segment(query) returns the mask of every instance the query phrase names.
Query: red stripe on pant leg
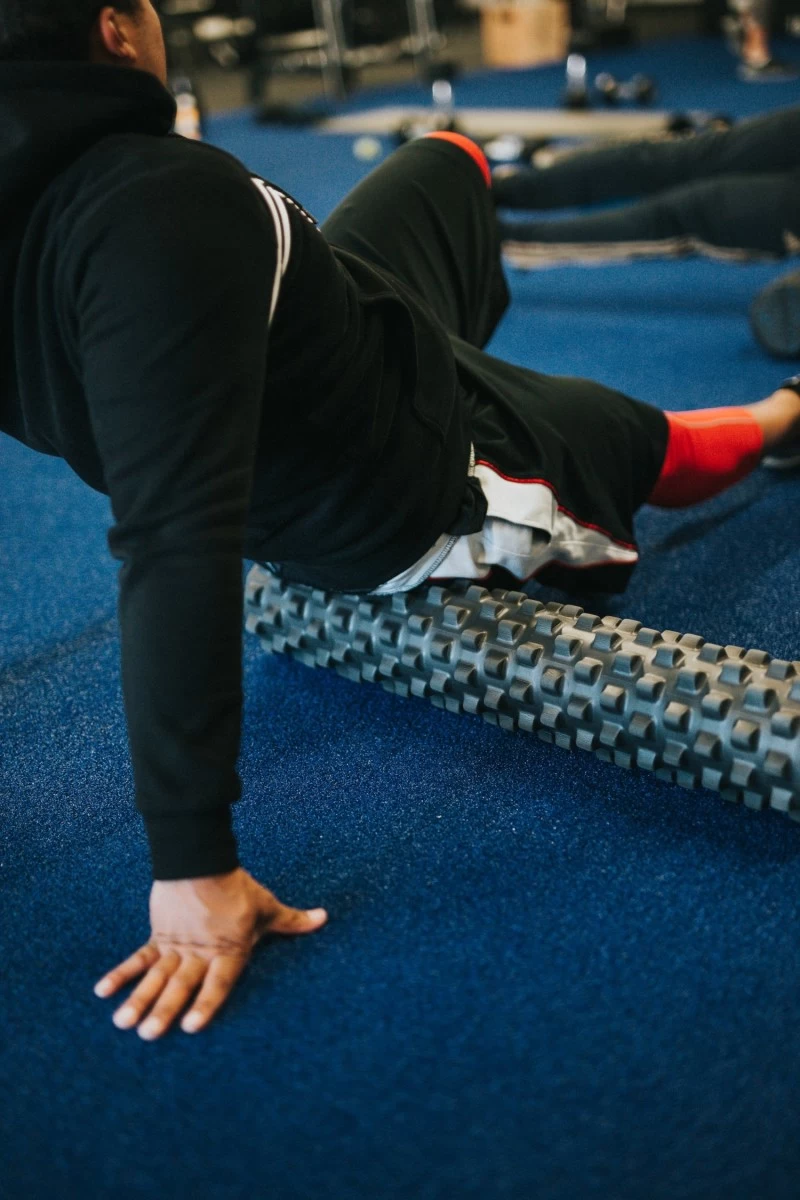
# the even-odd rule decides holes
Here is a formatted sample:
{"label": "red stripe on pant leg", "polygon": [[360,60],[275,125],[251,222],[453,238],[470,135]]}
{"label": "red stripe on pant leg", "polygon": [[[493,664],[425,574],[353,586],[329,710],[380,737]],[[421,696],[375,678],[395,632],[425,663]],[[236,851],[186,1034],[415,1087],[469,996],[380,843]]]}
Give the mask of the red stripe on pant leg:
{"label": "red stripe on pant leg", "polygon": [[479,166],[483,174],[487,187],[491,188],[492,182],[491,169],[487,158],[482,149],[472,140],[461,134],[448,131],[437,131],[424,136],[428,138],[436,138],[450,142],[468,153]]}
{"label": "red stripe on pant leg", "polygon": [[667,452],[658,481],[649,498],[649,503],[661,507],[684,507],[709,499],[745,477],[757,466],[763,453],[764,441],[763,433],[754,416],[743,408],[717,408],[684,413],[666,413],[669,429]]}

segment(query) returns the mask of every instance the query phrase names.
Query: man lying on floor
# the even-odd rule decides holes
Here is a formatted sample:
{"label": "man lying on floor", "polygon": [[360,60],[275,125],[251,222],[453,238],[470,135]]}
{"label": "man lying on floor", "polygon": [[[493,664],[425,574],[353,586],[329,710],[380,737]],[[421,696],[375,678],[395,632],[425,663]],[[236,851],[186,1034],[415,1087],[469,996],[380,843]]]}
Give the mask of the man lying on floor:
{"label": "man lying on floor", "polygon": [[293,581],[349,592],[402,591],[435,576],[481,576],[498,563],[521,577],[582,567],[582,581],[621,588],[637,557],[632,520],[640,504],[692,504],[740,479],[770,450],[780,455],[800,431],[800,387],[796,381],[750,407],[673,416],[586,380],[548,377],[502,363],[481,352],[507,304],[488,166],[477,147],[453,134],[422,140],[399,151],[357,188],[320,231],[298,203],[217,150],[170,135],[175,109],[167,90],[163,38],[151,0],[0,0],[0,336],[0,429],[42,452],[61,456],[86,483],[110,496],[114,520],[108,542],[117,559],[124,699],[138,808],[144,817],[153,863],[150,940],[96,985],[102,997],[143,976],[113,1020],[155,1039],[180,1018],[186,1032],[203,1028],[221,1007],[263,933],[307,934],[326,922],[325,911],[287,908],[240,867],[231,821],[242,706],[242,557],[267,563]]}
{"label": "man lying on floor", "polygon": [[[737,262],[759,257],[783,258],[800,252],[800,105],[741,122],[728,130],[710,130],[696,137],[637,141],[580,149],[557,157],[552,163],[531,168],[499,167],[493,181],[497,207],[506,210],[547,210],[598,205],[614,201],[632,201],[603,211],[553,219],[499,220],[506,260],[515,266],[528,269],[572,262],[595,263],[700,253]],[[795,271],[763,289],[751,306],[751,323],[756,337],[765,349],[779,357],[800,356],[800,271]]]}

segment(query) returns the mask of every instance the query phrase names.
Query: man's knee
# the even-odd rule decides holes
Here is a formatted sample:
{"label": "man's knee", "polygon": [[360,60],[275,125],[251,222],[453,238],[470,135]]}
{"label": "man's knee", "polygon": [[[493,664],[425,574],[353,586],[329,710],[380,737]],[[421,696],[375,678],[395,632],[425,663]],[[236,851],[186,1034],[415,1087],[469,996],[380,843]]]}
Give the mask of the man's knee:
{"label": "man's knee", "polygon": [[426,138],[443,140],[457,146],[468,154],[476,162],[482,173],[488,189],[492,187],[492,178],[490,165],[484,152],[475,142],[463,135],[449,131],[437,131],[426,135]]}

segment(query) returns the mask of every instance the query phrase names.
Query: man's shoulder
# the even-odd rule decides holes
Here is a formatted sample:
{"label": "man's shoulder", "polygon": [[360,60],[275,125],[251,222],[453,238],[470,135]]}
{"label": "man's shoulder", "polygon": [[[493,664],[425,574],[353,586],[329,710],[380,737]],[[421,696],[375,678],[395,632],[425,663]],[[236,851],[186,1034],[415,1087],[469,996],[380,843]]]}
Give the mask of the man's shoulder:
{"label": "man's shoulder", "polygon": [[94,247],[105,237],[118,241],[135,234],[167,232],[173,240],[197,236],[198,221],[206,226],[223,220],[242,223],[252,230],[264,221],[263,207],[246,168],[224,151],[176,136],[155,137],[134,133],[118,133],[100,140],[67,170],[58,182],[56,193],[50,197],[50,207],[71,250]]}
{"label": "man's shoulder", "polygon": [[217,180],[234,184],[249,183],[249,173],[240,162],[222,150],[175,135],[156,137],[138,133],[115,133],[102,139],[74,163],[70,172],[106,188],[123,179],[127,187],[172,186]]}

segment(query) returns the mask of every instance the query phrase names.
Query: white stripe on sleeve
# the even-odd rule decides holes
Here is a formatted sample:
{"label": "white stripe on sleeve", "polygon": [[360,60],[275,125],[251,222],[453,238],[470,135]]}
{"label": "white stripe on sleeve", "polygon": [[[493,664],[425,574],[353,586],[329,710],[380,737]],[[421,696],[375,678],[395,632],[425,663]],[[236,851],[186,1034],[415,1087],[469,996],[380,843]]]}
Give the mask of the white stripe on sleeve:
{"label": "white stripe on sleeve", "polygon": [[269,319],[271,325],[279,300],[281,284],[289,264],[292,243],[289,216],[282,196],[257,177],[252,177],[252,181],[264,200],[272,218],[276,236],[277,264],[271,299]]}

